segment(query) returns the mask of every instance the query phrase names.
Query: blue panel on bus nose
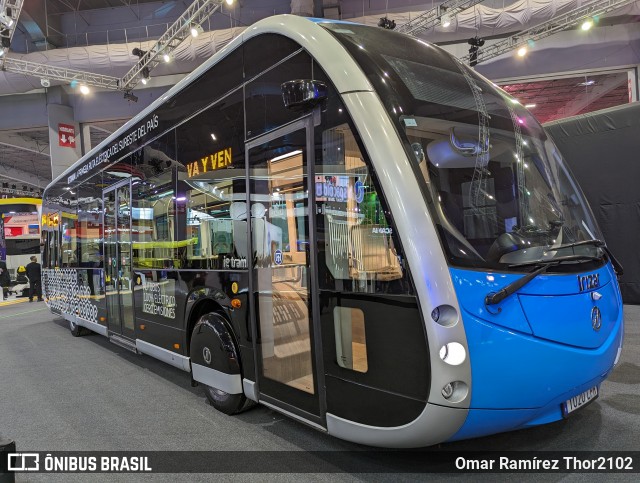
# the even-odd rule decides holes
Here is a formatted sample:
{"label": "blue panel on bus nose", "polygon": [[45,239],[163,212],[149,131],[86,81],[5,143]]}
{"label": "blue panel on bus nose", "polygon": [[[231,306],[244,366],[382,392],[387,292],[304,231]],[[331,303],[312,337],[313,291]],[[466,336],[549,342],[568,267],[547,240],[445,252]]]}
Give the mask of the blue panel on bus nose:
{"label": "blue panel on bus nose", "polygon": [[[520,302],[535,336],[544,339],[583,348],[597,348],[604,342],[618,318],[620,309],[614,283],[610,283],[589,292],[563,296],[560,304],[557,296],[525,295],[519,295]],[[594,292],[600,297],[596,302],[593,296]]]}
{"label": "blue panel on bus nose", "polygon": [[[612,367],[622,339],[622,303],[612,269],[609,265],[596,271],[606,285],[596,290],[603,296],[596,302],[592,302],[590,292],[578,294],[579,288],[575,274],[552,274],[538,277],[515,294],[491,309],[505,307],[507,300],[528,297],[526,304],[531,314],[533,333],[509,328],[507,324],[522,326],[521,322],[503,321],[480,306],[489,288],[495,291],[523,274],[489,274],[469,270],[451,269],[466,334],[472,371],[472,386],[471,409],[508,410],[542,408],[563,397],[576,395],[575,391],[585,383],[603,379]],[[574,339],[572,344],[552,340],[571,336],[571,330],[559,324],[572,324],[578,309],[587,309],[587,300],[599,305],[604,317],[613,318],[600,328],[595,348],[579,348]],[[587,330],[593,331],[589,309],[586,318]],[[514,306],[509,306],[515,318],[518,313]],[[534,298],[545,301],[536,306]],[[521,309],[520,314],[526,321],[525,310]],[[556,321],[543,326],[545,320]],[[545,337],[540,337],[537,332],[544,333]]]}
{"label": "blue panel on bus nose", "polygon": [[516,296],[508,297],[497,306],[486,307],[484,301],[487,294],[496,292],[514,280],[522,276],[521,274],[515,274],[485,273],[478,271],[451,269],[452,278],[460,306],[467,312],[479,318],[500,326],[528,334],[533,334],[521,306]]}

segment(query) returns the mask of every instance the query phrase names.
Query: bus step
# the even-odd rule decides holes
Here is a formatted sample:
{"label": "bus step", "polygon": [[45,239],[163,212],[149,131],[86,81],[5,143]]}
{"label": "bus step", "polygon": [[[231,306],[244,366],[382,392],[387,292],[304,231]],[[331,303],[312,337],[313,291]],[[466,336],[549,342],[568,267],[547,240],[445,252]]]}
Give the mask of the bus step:
{"label": "bus step", "polygon": [[109,334],[109,341],[123,348],[129,350],[134,353],[139,353],[134,342],[113,334]]}

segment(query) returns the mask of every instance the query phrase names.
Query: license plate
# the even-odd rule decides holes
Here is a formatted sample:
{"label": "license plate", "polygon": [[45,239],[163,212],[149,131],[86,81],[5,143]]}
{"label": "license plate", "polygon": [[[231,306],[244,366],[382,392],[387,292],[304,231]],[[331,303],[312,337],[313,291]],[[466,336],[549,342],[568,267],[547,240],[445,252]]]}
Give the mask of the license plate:
{"label": "license plate", "polygon": [[598,397],[599,391],[598,386],[595,386],[576,396],[569,399],[562,404],[562,408],[564,417],[566,417],[573,412],[583,407],[594,400]]}

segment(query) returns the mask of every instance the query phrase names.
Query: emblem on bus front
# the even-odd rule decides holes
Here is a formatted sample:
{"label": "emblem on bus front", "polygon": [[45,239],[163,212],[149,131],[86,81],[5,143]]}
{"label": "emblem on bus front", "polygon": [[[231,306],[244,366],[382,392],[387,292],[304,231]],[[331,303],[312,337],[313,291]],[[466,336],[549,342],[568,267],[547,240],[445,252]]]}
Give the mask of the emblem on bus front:
{"label": "emblem on bus front", "polygon": [[601,327],[602,323],[601,316],[602,318],[601,313],[598,307],[593,307],[591,313],[592,328],[596,331],[599,331]]}

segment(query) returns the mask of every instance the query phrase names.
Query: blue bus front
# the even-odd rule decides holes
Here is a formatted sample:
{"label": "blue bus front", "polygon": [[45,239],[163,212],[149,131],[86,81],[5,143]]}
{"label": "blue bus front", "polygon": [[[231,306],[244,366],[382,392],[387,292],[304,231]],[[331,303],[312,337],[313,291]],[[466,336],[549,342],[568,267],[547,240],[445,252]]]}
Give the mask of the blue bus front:
{"label": "blue bus front", "polygon": [[622,301],[611,257],[590,209],[556,147],[533,116],[515,99],[436,46],[407,36],[361,26],[325,25],[353,56],[376,89],[403,142],[423,192],[425,203],[438,230],[441,245],[448,261],[466,335],[472,382],[468,418],[451,440],[474,437],[556,421],[583,407],[598,396],[599,387],[619,358],[623,338]]}

